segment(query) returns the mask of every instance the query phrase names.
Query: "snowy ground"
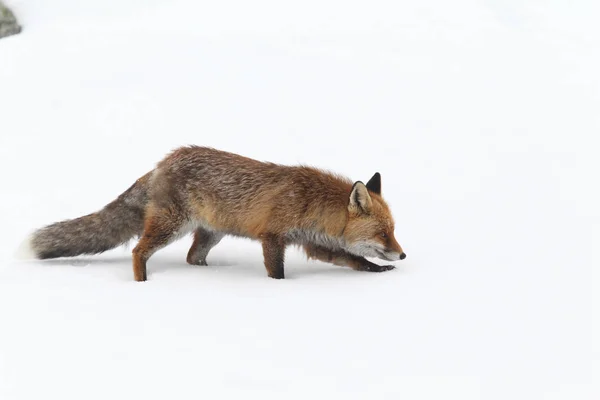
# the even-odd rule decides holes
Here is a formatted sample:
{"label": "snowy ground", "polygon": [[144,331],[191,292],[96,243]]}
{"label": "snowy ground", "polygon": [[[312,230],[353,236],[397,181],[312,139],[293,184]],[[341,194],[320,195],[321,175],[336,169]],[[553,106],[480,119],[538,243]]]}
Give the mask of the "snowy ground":
{"label": "snowy ground", "polygon": [[[295,3],[268,1],[104,0],[100,2],[9,0],[24,27],[23,34],[0,41],[0,168],[2,180],[0,250],[0,399],[212,398],[503,399],[600,399],[600,261],[599,162],[600,96],[600,6],[594,2],[495,1],[489,0],[394,2],[303,1]],[[191,143],[212,146],[263,160],[313,164],[365,181],[376,171],[382,172],[384,193],[398,222],[396,235],[408,256],[393,272],[375,275],[308,261],[296,250],[289,251],[285,282],[266,278],[259,243],[226,239],[209,256],[210,267],[188,267],[184,256],[191,241],[188,237],[158,253],[149,264],[149,282],[133,283],[129,249],[118,249],[100,256],[43,262],[17,261],[12,254],[31,229],[96,210],[117,196],[172,148]]]}

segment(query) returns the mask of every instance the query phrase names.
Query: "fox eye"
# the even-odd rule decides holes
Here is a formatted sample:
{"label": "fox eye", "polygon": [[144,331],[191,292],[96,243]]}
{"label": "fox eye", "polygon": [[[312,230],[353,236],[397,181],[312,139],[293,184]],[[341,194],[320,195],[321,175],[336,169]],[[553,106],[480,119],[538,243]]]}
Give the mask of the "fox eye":
{"label": "fox eye", "polygon": [[382,238],[387,238],[388,236],[385,232],[381,232],[380,235]]}

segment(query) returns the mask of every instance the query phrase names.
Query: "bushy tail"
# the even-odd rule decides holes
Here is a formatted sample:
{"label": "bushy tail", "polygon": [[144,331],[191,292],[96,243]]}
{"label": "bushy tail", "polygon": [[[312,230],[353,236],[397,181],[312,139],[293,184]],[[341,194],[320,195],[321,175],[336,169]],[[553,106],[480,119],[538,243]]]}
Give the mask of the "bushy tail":
{"label": "bushy tail", "polygon": [[145,208],[148,201],[148,183],[151,173],[149,173],[138,180],[115,200],[107,205],[100,211],[78,218],[55,223],[38,230],[31,236],[29,245],[34,256],[39,259],[45,259],[63,257],[70,257],[85,254],[98,254],[123,244],[135,236],[141,235],[143,231]]}

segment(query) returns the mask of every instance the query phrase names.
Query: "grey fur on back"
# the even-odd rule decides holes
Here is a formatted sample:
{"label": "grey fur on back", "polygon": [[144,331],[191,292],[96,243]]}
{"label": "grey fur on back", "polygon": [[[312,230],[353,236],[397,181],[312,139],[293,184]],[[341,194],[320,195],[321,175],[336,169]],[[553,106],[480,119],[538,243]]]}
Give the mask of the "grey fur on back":
{"label": "grey fur on back", "polygon": [[126,243],[135,236],[141,235],[143,231],[145,208],[148,201],[148,180],[150,173],[141,178],[115,200],[107,205],[100,211],[78,218],[55,223],[40,229],[33,234],[31,241],[31,246],[37,258],[42,259],[77,256],[83,254],[98,254]]}

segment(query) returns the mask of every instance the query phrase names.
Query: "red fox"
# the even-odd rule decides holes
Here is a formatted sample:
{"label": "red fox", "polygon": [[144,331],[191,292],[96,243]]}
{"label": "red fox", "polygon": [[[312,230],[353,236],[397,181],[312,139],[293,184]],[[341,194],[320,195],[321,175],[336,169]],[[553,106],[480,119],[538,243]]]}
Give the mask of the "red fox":
{"label": "red fox", "polygon": [[388,206],[381,196],[381,178],[378,172],[365,184],[360,181],[353,183],[346,178],[308,166],[287,166],[259,161],[207,147],[187,146],[175,150],[158,163],[155,169],[140,178],[115,200],[99,211],[76,219],[59,222],[35,231],[29,239],[30,249],[36,258],[43,259],[101,253],[126,243],[135,236],[141,237],[132,253],[134,279],[141,282],[147,279],[146,263],[155,252],[186,234],[194,232],[193,243],[187,255],[187,263],[194,265],[206,265],[208,252],[227,234],[262,241],[265,268],[270,278],[284,279],[284,256],[286,245],[302,245],[308,257],[361,271],[381,272],[393,269],[392,265],[376,265],[364,257],[375,257],[389,261],[401,260],[407,257],[394,237],[394,222]]}

